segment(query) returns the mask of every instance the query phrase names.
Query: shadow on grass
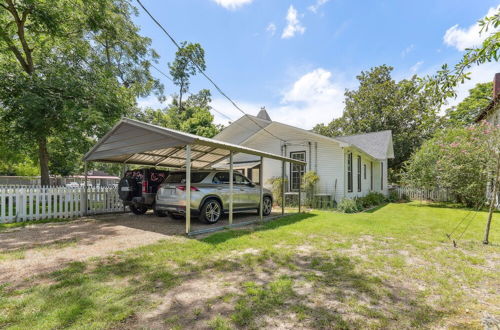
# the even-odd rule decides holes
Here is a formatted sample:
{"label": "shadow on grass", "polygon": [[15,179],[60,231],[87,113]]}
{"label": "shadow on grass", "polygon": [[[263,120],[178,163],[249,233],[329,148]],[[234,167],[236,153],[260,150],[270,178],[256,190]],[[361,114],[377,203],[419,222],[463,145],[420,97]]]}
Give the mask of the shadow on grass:
{"label": "shadow on grass", "polygon": [[252,229],[230,230],[213,234],[205,238],[200,239],[204,242],[215,245],[223,243],[229,240],[241,237],[255,232],[273,230],[281,227],[290,225],[317,216],[309,213],[302,213],[300,214],[295,214],[282,217],[278,219],[269,221],[262,224],[259,224],[256,228]]}
{"label": "shadow on grass", "polygon": [[248,254],[229,262],[217,261],[204,270],[220,279],[231,278],[238,274],[239,281],[231,283],[238,288],[237,294],[233,290],[214,298],[208,299],[196,294],[190,301],[179,301],[154,314],[146,323],[156,324],[168,320],[171,327],[190,328],[212,322],[216,314],[219,322],[242,328],[279,327],[280,322],[298,328],[336,329],[381,328],[426,328],[446,315],[445,311],[436,309],[417,298],[417,293],[376,276],[359,270],[358,264],[350,258],[342,256],[316,255],[290,255],[268,251],[258,255]]}
{"label": "shadow on grass", "polygon": [[[415,201],[408,204],[409,206],[416,207],[442,208],[445,209],[456,209],[468,211],[487,212],[488,212],[488,207],[484,207],[479,209],[465,206],[465,205],[457,203],[447,202],[429,202],[427,201],[423,202]],[[494,213],[500,213],[500,210],[495,210]]]}
{"label": "shadow on grass", "polygon": [[388,205],[390,203],[384,203],[380,205],[372,208],[368,210],[361,212],[364,213],[374,213],[382,209]]}

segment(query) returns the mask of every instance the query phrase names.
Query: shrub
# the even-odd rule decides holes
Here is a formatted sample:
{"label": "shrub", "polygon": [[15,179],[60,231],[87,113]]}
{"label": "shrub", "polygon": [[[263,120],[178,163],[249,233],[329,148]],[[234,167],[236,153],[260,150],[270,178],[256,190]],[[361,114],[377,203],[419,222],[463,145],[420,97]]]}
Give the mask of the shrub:
{"label": "shrub", "polygon": [[398,193],[396,191],[392,190],[391,192],[390,190],[388,197],[387,196],[387,201],[391,203],[398,202],[400,199]]}
{"label": "shrub", "polygon": [[309,172],[304,173],[302,186],[306,194],[306,202],[309,207],[313,206],[316,184],[319,180],[320,179],[318,175],[313,171],[309,171]]}
{"label": "shrub", "polygon": [[363,207],[363,208],[367,208],[375,206],[382,204],[385,200],[385,196],[383,194],[376,192],[370,192],[365,196],[361,198],[359,198],[359,201]]}
{"label": "shrub", "polygon": [[[272,186],[273,199],[276,201],[277,205],[281,206],[282,204],[282,194],[283,190],[282,189],[283,185],[283,181],[282,177],[273,177],[268,180],[268,181]],[[288,183],[288,181],[285,177],[284,181],[286,186]]]}
{"label": "shrub", "polygon": [[347,213],[355,213],[361,210],[360,206],[357,200],[348,198],[344,198],[338,205],[338,209],[340,212]]}

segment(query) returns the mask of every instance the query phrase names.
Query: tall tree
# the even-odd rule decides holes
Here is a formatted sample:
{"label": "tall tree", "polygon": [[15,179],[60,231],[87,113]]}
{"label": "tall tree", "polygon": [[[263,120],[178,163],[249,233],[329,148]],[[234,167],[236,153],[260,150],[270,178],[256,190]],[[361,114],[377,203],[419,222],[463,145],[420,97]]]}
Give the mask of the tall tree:
{"label": "tall tree", "polygon": [[469,95],[455,107],[452,107],[447,110],[446,115],[449,125],[454,126],[465,126],[473,124],[475,120],[482,110],[487,107],[492,100],[492,93],[493,85],[492,81],[487,83],[479,83],[473,88],[469,90]]}
{"label": "tall tree", "polygon": [[149,74],[149,63],[158,56],[150,48],[150,39],[139,36],[138,29],[132,22],[131,17],[136,11],[127,0],[98,0],[94,1],[78,0],[0,0],[0,101],[3,106],[0,110],[0,121],[9,128],[11,135],[20,135],[24,144],[34,144],[38,150],[38,158],[42,184],[49,184],[50,143],[71,136],[73,140],[78,139],[88,140],[102,135],[116,119],[132,111],[136,96],[149,94],[153,89],[161,92],[161,85]]}
{"label": "tall tree", "polygon": [[170,128],[206,137],[213,137],[220,131],[221,127],[213,123],[214,118],[210,111],[211,94],[209,90],[203,89],[199,93],[190,95],[184,103],[181,109],[176,98],[174,98],[172,103],[167,108],[155,110],[153,109],[147,109],[142,113],[138,115],[138,119],[143,121]]}
{"label": "tall tree", "polygon": [[436,128],[440,126],[438,103],[432,94],[428,93],[423,89],[416,76],[396,82],[391,78],[392,67],[384,65],[362,72],[357,77],[359,84],[358,89],[345,91],[345,109],[342,117],[334,120],[327,125],[318,125],[313,129],[318,133],[330,136],[350,135],[385,130],[392,130],[394,141],[395,159],[389,162],[393,175],[392,180],[396,180],[395,174],[399,173],[403,164],[410,156],[413,151],[421,145],[423,141],[432,135]]}
{"label": "tall tree", "polygon": [[201,70],[205,70],[206,69],[204,49],[197,43],[192,43],[182,42],[176,53],[175,60],[171,63],[169,63],[169,68],[174,84],[179,87],[178,105],[181,110],[183,108],[182,99],[183,95],[189,91],[190,82],[190,78],[195,75]]}

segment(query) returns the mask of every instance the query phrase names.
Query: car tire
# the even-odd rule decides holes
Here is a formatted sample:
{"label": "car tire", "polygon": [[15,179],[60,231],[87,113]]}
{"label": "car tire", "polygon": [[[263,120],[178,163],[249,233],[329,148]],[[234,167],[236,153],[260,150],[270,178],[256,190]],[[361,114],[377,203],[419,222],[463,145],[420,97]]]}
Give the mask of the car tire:
{"label": "car tire", "polygon": [[130,209],[134,214],[138,215],[142,215],[146,213],[148,209],[146,206],[141,206],[129,205]]}
{"label": "car tire", "polygon": [[[268,196],[264,196],[263,201],[263,216],[267,216],[271,214],[272,210],[272,198]],[[257,211],[258,214],[260,214],[260,207]]]}
{"label": "car tire", "polygon": [[200,220],[205,222],[209,224],[213,224],[219,221],[222,216],[222,206],[220,202],[216,199],[212,198],[205,201],[201,209],[199,219],[200,217]]}

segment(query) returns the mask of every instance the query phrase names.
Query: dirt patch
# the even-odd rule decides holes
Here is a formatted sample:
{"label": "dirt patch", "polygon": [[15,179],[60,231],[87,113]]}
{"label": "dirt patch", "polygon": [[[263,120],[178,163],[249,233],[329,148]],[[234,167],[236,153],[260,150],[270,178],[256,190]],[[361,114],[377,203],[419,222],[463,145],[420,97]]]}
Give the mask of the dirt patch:
{"label": "dirt patch", "polygon": [[[188,239],[184,236],[185,228],[185,220],[175,220],[168,217],[157,217],[150,213],[140,216],[128,214],[121,214],[103,215],[79,219],[74,221],[31,225],[0,232],[0,284],[8,282],[12,284],[18,284],[37,275],[54,271],[63,267],[69,262],[82,261],[94,257],[103,257],[119,251],[154,243],[163,240],[181,241]],[[239,214],[235,216],[235,223],[253,219],[256,215]],[[208,226],[193,219],[192,224],[193,231]],[[222,219],[218,225],[223,225],[228,219]],[[2,258],[2,254],[7,257]]]}

